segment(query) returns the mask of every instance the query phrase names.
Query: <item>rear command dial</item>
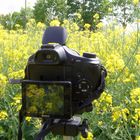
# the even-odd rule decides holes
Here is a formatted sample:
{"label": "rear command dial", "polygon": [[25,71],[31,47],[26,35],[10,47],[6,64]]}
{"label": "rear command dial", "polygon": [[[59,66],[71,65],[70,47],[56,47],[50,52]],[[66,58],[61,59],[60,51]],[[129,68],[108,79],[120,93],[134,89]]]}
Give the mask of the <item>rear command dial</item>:
{"label": "rear command dial", "polygon": [[84,79],[83,79],[79,81],[78,84],[78,91],[80,91],[82,93],[86,93],[90,91],[90,86],[91,88],[90,83],[90,82]]}

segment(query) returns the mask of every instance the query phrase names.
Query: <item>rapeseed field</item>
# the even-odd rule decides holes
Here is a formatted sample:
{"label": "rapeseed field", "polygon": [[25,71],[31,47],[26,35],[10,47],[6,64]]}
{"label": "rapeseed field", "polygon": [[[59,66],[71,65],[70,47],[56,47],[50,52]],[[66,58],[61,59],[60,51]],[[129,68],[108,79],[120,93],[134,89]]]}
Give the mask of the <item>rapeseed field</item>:
{"label": "rapeseed field", "polygon": [[[85,113],[81,116],[88,119],[90,123],[90,130],[95,140],[140,140],[140,34],[139,29],[129,32],[114,23],[111,23],[106,26],[100,23],[98,26],[98,30],[94,31],[89,31],[90,25],[85,23],[85,27],[81,31],[77,24],[67,20],[64,20],[61,26],[65,27],[68,33],[67,44],[68,47],[77,51],[82,55],[83,52],[87,52],[94,53],[100,58],[101,62],[106,68],[108,72],[106,80],[106,87],[104,91],[99,99],[93,101],[93,111],[89,113]],[[28,60],[29,56],[36,52],[41,46],[41,42],[43,33],[46,27],[43,23],[36,23],[34,19],[30,19],[26,26],[26,30],[24,30],[18,25],[16,25],[17,30],[6,30],[0,24],[0,140],[16,140],[18,128],[18,112],[21,107],[21,89],[20,85],[13,85],[9,84],[9,79],[14,78],[24,78],[24,70]],[[28,117],[27,118],[23,125],[24,136],[26,140],[32,140],[34,136],[38,131],[40,127],[40,120]],[[58,26],[61,24],[58,20],[54,20],[49,24],[52,26],[56,25]],[[50,136],[49,134],[48,139],[58,140],[63,138]],[[93,139],[89,137],[88,140]]]}

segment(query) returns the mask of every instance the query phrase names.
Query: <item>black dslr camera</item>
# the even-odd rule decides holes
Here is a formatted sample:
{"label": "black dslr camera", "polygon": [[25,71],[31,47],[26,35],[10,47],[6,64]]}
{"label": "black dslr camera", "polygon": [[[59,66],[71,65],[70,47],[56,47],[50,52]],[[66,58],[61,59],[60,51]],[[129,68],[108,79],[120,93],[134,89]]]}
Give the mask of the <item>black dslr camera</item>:
{"label": "black dslr camera", "polygon": [[103,92],[105,85],[106,70],[101,64],[99,60],[95,54],[87,53],[83,53],[83,56],[80,56],[77,52],[72,50],[65,46],[67,35],[66,30],[62,27],[50,27],[46,29],[44,34],[41,48],[34,54],[29,58],[25,71],[25,77],[22,82],[22,112],[25,116],[40,117],[57,118],[68,119],[72,117],[73,115],[82,113],[92,111],[92,100],[99,98],[100,94]]}

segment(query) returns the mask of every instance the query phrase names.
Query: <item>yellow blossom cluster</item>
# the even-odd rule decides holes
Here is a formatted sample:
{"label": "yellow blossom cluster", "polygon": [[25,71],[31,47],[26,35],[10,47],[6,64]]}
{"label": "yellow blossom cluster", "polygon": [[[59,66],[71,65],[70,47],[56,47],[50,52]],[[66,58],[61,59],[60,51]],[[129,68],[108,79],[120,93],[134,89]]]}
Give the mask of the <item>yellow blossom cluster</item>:
{"label": "yellow blossom cluster", "polygon": [[13,79],[20,78],[24,78],[24,74],[25,76],[24,71],[25,70],[20,70],[18,71],[17,71],[9,73],[8,77],[11,78],[15,78]]}
{"label": "yellow blossom cluster", "polygon": [[140,140],[140,136],[136,136],[136,139],[134,140]]}
{"label": "yellow blossom cluster", "polygon": [[130,97],[132,102],[132,105],[140,104],[140,88],[134,88],[136,89],[132,89],[130,93]]}
{"label": "yellow blossom cluster", "polygon": [[133,117],[133,118],[137,123],[138,121],[139,127],[140,125],[140,108],[135,108],[135,112],[134,110],[135,113]]}
{"label": "yellow blossom cluster", "polygon": [[110,54],[108,57],[107,62],[106,60],[106,65],[108,72],[109,72],[113,73],[117,71],[121,71],[124,67],[125,64],[123,60],[119,54],[117,53],[113,53],[115,54]]}
{"label": "yellow blossom cluster", "polygon": [[79,19],[81,19],[81,14],[79,13],[75,13],[75,16]]}
{"label": "yellow blossom cluster", "polygon": [[85,30],[86,29],[89,29],[91,25],[87,23],[84,25]]}
{"label": "yellow blossom cluster", "polygon": [[0,110],[0,121],[3,120],[7,119],[8,115],[7,112],[2,110],[1,112]]}
{"label": "yellow blossom cluster", "polygon": [[132,1],[134,5],[138,5],[139,1],[140,0],[134,0]]}
{"label": "yellow blossom cluster", "polygon": [[109,110],[112,106],[112,95],[108,94],[105,92],[103,92],[100,98],[98,99],[100,100],[94,100],[93,102],[93,106],[94,104],[97,109],[97,111],[98,113],[103,112],[108,112]]}
{"label": "yellow blossom cluster", "polygon": [[0,74],[0,98],[3,96],[5,89],[7,81],[7,77],[2,74]]}
{"label": "yellow blossom cluster", "polygon": [[136,83],[135,77],[136,78],[134,74],[129,72],[128,71],[127,67],[124,71],[125,71],[125,74],[121,77],[123,77],[123,80],[121,80],[125,83],[130,83],[128,82]]}
{"label": "yellow blossom cluster", "polygon": [[53,20],[50,22],[50,26],[60,26],[60,22],[57,20]]}
{"label": "yellow blossom cluster", "polygon": [[16,111],[19,111],[21,108],[21,94],[17,94],[14,98],[13,96],[13,102],[11,102],[11,108],[12,106],[15,110],[16,108]]}
{"label": "yellow blossom cluster", "polygon": [[124,120],[122,121],[127,121],[127,117],[129,113],[129,110],[126,108],[122,108],[119,106],[115,106],[117,107],[113,107],[112,110],[112,121],[114,122],[118,120],[119,119]]}
{"label": "yellow blossom cluster", "polygon": [[97,12],[93,17],[93,18],[98,19],[99,19],[99,14]]}
{"label": "yellow blossom cluster", "polygon": [[140,54],[137,54],[135,57],[138,64],[140,64]]}
{"label": "yellow blossom cluster", "polygon": [[45,29],[45,24],[44,24],[40,22],[37,23],[37,28],[40,29]]}

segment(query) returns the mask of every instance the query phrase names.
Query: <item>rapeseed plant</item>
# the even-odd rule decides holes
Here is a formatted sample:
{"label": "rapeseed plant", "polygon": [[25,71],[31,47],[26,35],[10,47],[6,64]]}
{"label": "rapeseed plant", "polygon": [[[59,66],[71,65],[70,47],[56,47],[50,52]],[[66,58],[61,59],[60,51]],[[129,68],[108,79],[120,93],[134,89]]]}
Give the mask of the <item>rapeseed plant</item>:
{"label": "rapeseed plant", "polygon": [[7,77],[0,73],[0,99],[2,97],[5,91],[6,86],[7,82]]}
{"label": "rapeseed plant", "polygon": [[123,108],[119,106],[115,106],[117,107],[112,107],[112,121],[114,122],[120,119],[125,120],[123,121],[127,121],[127,115],[129,114],[129,110],[127,108]]}
{"label": "rapeseed plant", "polygon": [[135,88],[131,90],[130,95],[130,100],[131,98],[132,105],[138,105],[139,104],[140,106],[140,88]]}

